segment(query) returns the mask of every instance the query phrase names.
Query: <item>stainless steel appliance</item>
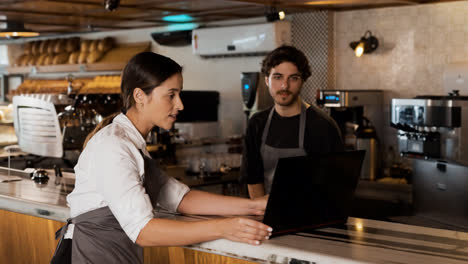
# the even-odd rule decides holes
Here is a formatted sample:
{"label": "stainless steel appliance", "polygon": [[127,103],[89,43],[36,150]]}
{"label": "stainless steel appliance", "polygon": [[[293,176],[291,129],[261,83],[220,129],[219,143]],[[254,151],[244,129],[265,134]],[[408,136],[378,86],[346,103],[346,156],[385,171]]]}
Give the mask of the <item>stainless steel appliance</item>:
{"label": "stainless steel appliance", "polygon": [[398,129],[398,147],[401,154],[428,159],[436,159],[460,164],[468,166],[468,97],[462,96],[419,96],[413,99],[392,99],[391,106],[391,126]]}
{"label": "stainless steel appliance", "polygon": [[317,101],[318,105],[322,105],[326,108],[330,115],[337,123],[341,131],[345,147],[349,150],[357,150],[362,149],[366,150],[366,154],[361,174],[361,179],[375,180],[381,175],[383,146],[381,142],[383,138],[383,90],[321,90]]}
{"label": "stainless steel appliance", "polygon": [[401,155],[411,159],[413,168],[412,184],[413,188],[413,206],[415,215],[424,217],[443,224],[452,229],[468,230],[468,167],[468,97],[452,95],[453,96],[419,96],[413,99],[392,99],[391,108],[391,126],[398,129],[398,148]]}

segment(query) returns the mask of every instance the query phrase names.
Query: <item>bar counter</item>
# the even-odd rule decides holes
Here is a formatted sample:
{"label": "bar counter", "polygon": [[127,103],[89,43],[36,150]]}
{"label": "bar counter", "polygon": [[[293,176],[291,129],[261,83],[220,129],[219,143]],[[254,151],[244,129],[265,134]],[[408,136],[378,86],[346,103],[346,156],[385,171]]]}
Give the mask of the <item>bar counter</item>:
{"label": "bar counter", "polygon": [[[324,263],[468,263],[468,233],[408,225],[350,217],[345,225],[318,229],[309,233],[300,233],[273,238],[258,246],[252,246],[223,239],[182,247],[145,247],[145,263]],[[54,239],[54,232],[65,222],[69,215],[65,197],[73,188],[74,178],[67,176],[56,179],[54,175],[50,175],[47,184],[40,185],[27,178],[20,180],[0,183],[0,231],[1,235],[0,258],[5,263],[48,263],[57,243]],[[195,221],[208,217],[175,215],[155,210],[156,217],[189,221]],[[0,179],[15,178],[1,173]]]}

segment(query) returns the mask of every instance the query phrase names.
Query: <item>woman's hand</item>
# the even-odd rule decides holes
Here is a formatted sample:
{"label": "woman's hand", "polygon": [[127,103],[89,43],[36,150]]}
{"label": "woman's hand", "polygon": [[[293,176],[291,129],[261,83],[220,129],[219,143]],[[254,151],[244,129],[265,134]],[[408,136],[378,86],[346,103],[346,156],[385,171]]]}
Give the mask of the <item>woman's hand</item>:
{"label": "woman's hand", "polygon": [[257,221],[245,218],[239,217],[235,217],[233,218],[229,218],[217,220],[217,228],[221,237],[233,241],[251,244],[252,245],[259,245],[263,240],[267,240],[271,236],[272,228],[264,224]]}
{"label": "woman's hand", "polygon": [[251,212],[251,214],[256,215],[264,215],[266,207],[268,200],[269,195],[264,195],[264,196],[252,199],[251,199],[249,208]]}

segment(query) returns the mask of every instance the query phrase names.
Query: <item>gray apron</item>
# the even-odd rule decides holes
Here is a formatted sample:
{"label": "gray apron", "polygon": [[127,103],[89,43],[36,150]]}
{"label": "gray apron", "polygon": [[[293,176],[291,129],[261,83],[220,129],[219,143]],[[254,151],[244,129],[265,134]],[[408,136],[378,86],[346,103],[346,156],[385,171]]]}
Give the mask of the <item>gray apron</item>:
{"label": "gray apron", "polygon": [[[67,224],[56,232],[56,239],[60,239],[53,257],[51,263],[55,264],[60,263],[126,263],[143,263],[143,248],[132,242],[128,237],[109,208],[106,206],[82,214],[72,219],[67,219]],[[156,161],[147,157],[141,153],[144,159],[144,164],[145,174],[143,184],[148,195],[154,207],[157,203],[157,199],[162,186],[166,183],[168,178],[160,169]],[[63,239],[69,224],[74,224],[73,239]]]}
{"label": "gray apron", "polygon": [[266,142],[269,131],[272,118],[274,111],[274,106],[270,112],[263,132],[260,150],[262,157],[264,169],[264,183],[265,195],[270,193],[274,175],[275,173],[277,163],[280,158],[303,156],[307,155],[304,149],[304,141],[306,122],[306,107],[304,103],[302,103],[301,108],[299,127],[299,135],[298,142],[299,140],[298,148],[276,148],[266,145]]}

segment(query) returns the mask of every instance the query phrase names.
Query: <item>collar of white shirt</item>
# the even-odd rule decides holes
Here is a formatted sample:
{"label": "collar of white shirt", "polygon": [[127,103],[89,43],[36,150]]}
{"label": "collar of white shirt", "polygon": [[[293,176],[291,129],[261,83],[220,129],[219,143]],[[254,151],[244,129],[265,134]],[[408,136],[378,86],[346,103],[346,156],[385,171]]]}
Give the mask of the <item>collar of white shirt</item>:
{"label": "collar of white shirt", "polygon": [[132,142],[138,149],[142,150],[145,155],[147,154],[146,147],[146,143],[144,138],[133,124],[128,118],[125,114],[121,113],[115,117],[113,121],[113,123],[121,126],[129,133],[129,138]]}

